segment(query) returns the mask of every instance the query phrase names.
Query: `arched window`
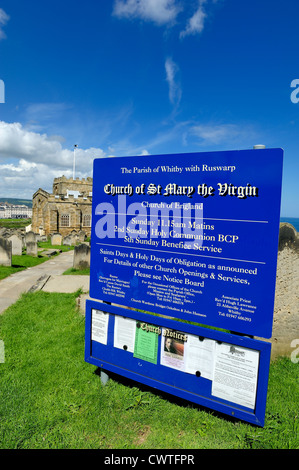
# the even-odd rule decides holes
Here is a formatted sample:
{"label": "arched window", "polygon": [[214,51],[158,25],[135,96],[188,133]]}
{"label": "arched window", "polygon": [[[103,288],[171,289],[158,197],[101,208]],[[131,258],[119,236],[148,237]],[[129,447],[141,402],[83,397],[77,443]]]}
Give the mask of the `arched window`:
{"label": "arched window", "polygon": [[86,227],[90,227],[91,225],[91,216],[90,214],[87,214],[83,215],[83,226]]}
{"label": "arched window", "polygon": [[68,214],[62,214],[60,217],[60,226],[63,227],[69,227],[70,225],[70,215]]}

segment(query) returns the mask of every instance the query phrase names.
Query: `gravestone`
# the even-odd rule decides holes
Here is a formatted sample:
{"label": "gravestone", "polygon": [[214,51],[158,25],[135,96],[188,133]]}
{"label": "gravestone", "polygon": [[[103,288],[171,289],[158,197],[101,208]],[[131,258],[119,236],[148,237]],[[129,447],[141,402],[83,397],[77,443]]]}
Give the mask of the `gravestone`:
{"label": "gravestone", "polygon": [[64,245],[71,246],[76,245],[77,241],[78,241],[78,237],[76,232],[75,232],[70,233],[70,234],[63,238],[63,240],[62,244]]}
{"label": "gravestone", "polygon": [[72,244],[72,237],[69,235],[68,235],[64,237],[62,243],[63,245],[67,246],[71,246]]}
{"label": "gravestone", "polygon": [[0,265],[3,266],[11,266],[12,256],[12,242],[3,238],[0,238]]}
{"label": "gravestone", "polygon": [[27,243],[32,242],[36,243],[36,234],[34,232],[30,231],[31,232],[27,232],[25,236],[25,241],[27,247]]}
{"label": "gravestone", "polygon": [[28,241],[30,242],[26,242],[26,251],[27,255],[35,257],[39,256],[38,255],[37,243],[34,241]]}
{"label": "gravestone", "polygon": [[85,269],[90,267],[90,248],[89,246],[85,244],[80,244],[82,245],[75,246],[74,251],[73,267],[76,269]]}
{"label": "gravestone", "polygon": [[80,230],[77,235],[78,239],[78,241],[79,243],[83,243],[85,241],[86,235],[85,231],[81,230]]}
{"label": "gravestone", "polygon": [[78,241],[78,234],[74,229],[70,234],[72,241],[72,245],[76,245],[76,244]]}
{"label": "gravestone", "polygon": [[51,236],[51,245],[59,245],[59,247],[62,243],[62,235],[60,233],[56,233]]}
{"label": "gravestone", "polygon": [[12,243],[12,255],[22,255],[22,241],[20,237],[16,235],[13,235],[8,238]]}

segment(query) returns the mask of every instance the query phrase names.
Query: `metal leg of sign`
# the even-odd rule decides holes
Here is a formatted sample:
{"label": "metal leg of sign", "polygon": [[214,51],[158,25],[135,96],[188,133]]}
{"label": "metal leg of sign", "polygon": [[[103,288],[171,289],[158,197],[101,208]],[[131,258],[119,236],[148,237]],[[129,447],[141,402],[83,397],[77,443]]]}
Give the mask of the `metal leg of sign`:
{"label": "metal leg of sign", "polygon": [[100,377],[102,385],[104,385],[105,386],[109,380],[109,375],[101,369]]}

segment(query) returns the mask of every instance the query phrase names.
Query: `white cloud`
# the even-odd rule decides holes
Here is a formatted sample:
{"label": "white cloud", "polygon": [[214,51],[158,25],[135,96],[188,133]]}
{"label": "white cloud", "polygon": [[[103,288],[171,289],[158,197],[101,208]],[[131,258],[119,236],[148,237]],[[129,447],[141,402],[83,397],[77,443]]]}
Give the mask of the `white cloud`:
{"label": "white cloud", "polygon": [[[63,174],[68,177],[73,176],[73,169],[74,151],[69,149],[63,148],[61,144],[61,139],[56,139],[45,134],[40,134],[26,129],[19,123],[7,123],[0,120],[0,196],[15,197],[21,196],[31,198],[33,193],[40,187],[46,190],[51,190],[54,177],[62,176]],[[86,149],[76,148],[76,171],[75,176],[82,177],[92,176],[92,163],[94,158],[100,158],[106,156],[102,149],[93,147]]]}
{"label": "white cloud", "polygon": [[189,20],[185,29],[185,30],[180,33],[180,38],[191,35],[199,34],[203,31],[204,27],[204,21],[207,16],[203,8],[203,4],[207,1],[205,0],[199,0],[199,4],[197,9],[193,15]]}
{"label": "white cloud", "polygon": [[120,18],[138,18],[147,21],[151,21],[159,25],[173,23],[181,9],[181,8],[176,2],[176,0],[115,0],[113,14]]}
{"label": "white cloud", "polygon": [[6,24],[10,18],[8,14],[1,8],[0,9],[0,40],[6,38],[6,34],[4,33],[3,28]]}
{"label": "white cloud", "polygon": [[145,149],[143,149],[139,155],[142,156],[147,156],[151,154]]}
{"label": "white cloud", "polygon": [[180,83],[178,78],[179,68],[176,63],[171,59],[173,58],[168,57],[165,62],[166,78],[169,88],[169,99],[172,104],[176,109],[179,104],[181,99],[181,95],[182,95]]}
{"label": "white cloud", "polygon": [[257,135],[256,131],[249,125],[223,124],[201,124],[197,125],[191,126],[188,133],[191,135],[195,136],[199,139],[199,143],[205,145],[220,145],[229,144],[233,145],[236,143],[245,143],[253,142]]}
{"label": "white cloud", "polygon": [[[205,25],[205,21],[208,15],[203,6],[209,1],[207,0],[197,0],[195,12],[193,6],[194,2],[179,0],[115,0],[114,2],[113,15],[119,18],[136,19],[152,22],[159,26],[165,25],[170,26],[179,25],[182,29],[182,21],[185,21],[184,17],[189,16],[187,23],[184,28],[180,33],[180,38],[183,38],[187,36],[200,34],[203,30]],[[215,4],[219,0],[210,0],[210,3]],[[184,14],[180,19],[180,13]]]}

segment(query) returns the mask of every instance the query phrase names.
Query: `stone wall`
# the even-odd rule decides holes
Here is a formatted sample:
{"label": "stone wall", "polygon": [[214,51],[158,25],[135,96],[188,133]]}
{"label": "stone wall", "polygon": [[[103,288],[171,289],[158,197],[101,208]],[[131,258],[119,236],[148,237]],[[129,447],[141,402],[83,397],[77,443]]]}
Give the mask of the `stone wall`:
{"label": "stone wall", "polygon": [[78,191],[84,195],[84,196],[88,196],[91,191],[92,193],[92,178],[88,177],[87,179],[83,178],[83,179],[76,178],[76,179],[71,178],[67,178],[64,176],[54,179],[53,186],[53,195],[66,195],[68,190],[73,191]]}

